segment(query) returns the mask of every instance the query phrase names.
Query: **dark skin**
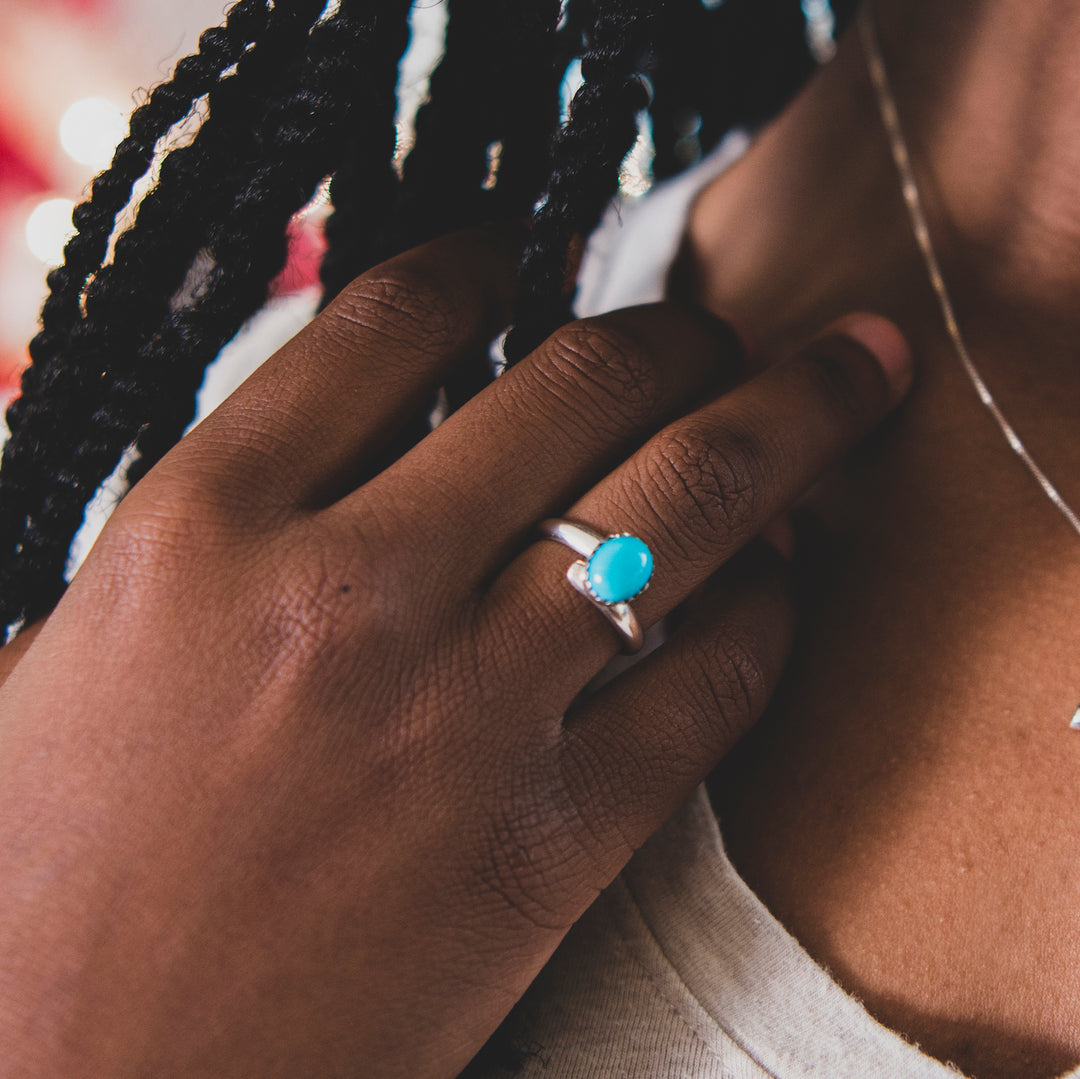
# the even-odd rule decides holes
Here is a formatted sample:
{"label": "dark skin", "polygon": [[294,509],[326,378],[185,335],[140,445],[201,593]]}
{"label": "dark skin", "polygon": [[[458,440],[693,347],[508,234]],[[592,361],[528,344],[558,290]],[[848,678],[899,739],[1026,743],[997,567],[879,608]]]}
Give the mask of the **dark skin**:
{"label": "dark skin", "polygon": [[[914,246],[855,38],[742,161],[701,196],[691,220],[681,280],[695,298],[734,317],[758,345],[752,361],[762,369],[786,358],[832,317],[858,307],[885,311],[904,328],[920,358],[921,376],[907,408],[803,504],[804,627],[782,690],[764,722],[710,783],[734,861],[756,891],[811,952],[882,1021],[980,1079],[1047,1079],[1080,1062],[1075,984],[1080,952],[1075,916],[1080,848],[1073,817],[1080,738],[1067,729],[1080,681],[1073,629],[1080,574],[1077,538],[1013,459],[958,368]],[[1080,20],[1075,4],[972,0],[948,4],[880,2],[882,35],[935,235],[970,345],[1010,418],[1073,506],[1080,503],[1076,342],[1080,334],[1080,205],[1076,65]],[[155,940],[176,915],[177,889],[139,892],[141,864],[122,855],[145,827],[196,890],[183,893],[182,910],[214,909],[201,888],[215,877],[187,862],[183,834],[218,834],[221,820],[256,818],[268,830],[296,824],[298,798],[262,799],[281,786],[281,769],[259,773],[234,756],[237,790],[260,792],[203,818],[173,814],[168,767],[192,760],[191,729],[173,719],[132,743],[140,780],[71,769],[81,783],[48,790],[31,775],[9,822],[46,797],[70,808],[66,826],[80,887],[46,927],[59,956],[101,925],[104,952],[124,950],[117,928]],[[28,1074],[79,1074],[71,1057],[96,1052],[118,1075],[144,1066],[163,1033],[207,1058],[216,1045],[160,1018],[184,1013],[169,1004],[207,993],[196,972],[258,925],[281,946],[245,954],[246,990],[206,1005],[249,1031],[254,999],[301,1070],[315,1058],[326,1075],[342,1042],[326,1028],[319,1046],[288,1044],[289,1034],[312,1021],[266,987],[287,983],[315,949],[303,932],[313,893],[246,886],[226,903],[228,939],[199,937],[197,917],[166,957],[177,978],[163,991],[159,965],[150,987],[125,969],[126,1000],[148,1001],[136,1015],[110,999],[88,971],[53,1008]],[[525,984],[563,929],[496,907],[500,949],[452,948],[445,962],[409,979],[409,963],[376,955],[383,991],[388,969],[403,974],[400,998],[378,1000],[369,1049],[397,1059],[403,1047],[379,1042],[398,1008],[410,1015],[410,1075],[451,1074]],[[74,659],[90,671],[79,685],[98,691],[104,660],[143,654],[159,620],[120,628],[135,638],[97,641],[86,601],[68,598],[6,689],[25,754],[76,754],[69,723],[56,723],[49,707],[77,714],[87,693],[57,702],[56,665]],[[620,842],[591,848],[583,862],[549,857],[543,874],[565,924],[743,724],[744,710],[689,764],[684,748],[700,739],[672,734],[678,766],[644,806],[638,789],[618,811]],[[728,652],[712,650],[713,663],[666,676],[648,665],[621,686],[620,720],[652,733],[675,687],[708,688],[705,716],[722,716]],[[728,592],[696,608],[700,618],[732,619],[774,643],[787,616],[760,562],[744,608]],[[6,904],[5,938],[34,946],[34,960],[8,967],[7,1001],[43,995],[41,910],[23,911],[32,937]],[[520,563],[522,587],[559,578],[564,552],[544,543]],[[505,962],[493,999],[470,998],[469,962]],[[83,807],[95,783],[112,798],[111,828],[87,829]],[[587,647],[594,667],[615,648],[598,620],[558,660]],[[427,807],[465,743],[455,738],[440,769],[414,775]],[[24,1007],[6,1010],[5,1050],[28,1054]],[[341,787],[341,801],[319,804],[318,824],[355,810],[357,789]],[[509,460],[508,442],[481,460],[471,444],[488,426],[479,421],[462,442],[466,462]],[[114,728],[93,725],[115,708],[114,694],[80,729],[108,742]],[[218,638],[190,654],[201,675],[221,652]],[[573,593],[559,599],[559,630],[583,615]],[[293,445],[274,459],[273,477],[303,465]],[[211,460],[236,471],[235,453],[204,439]],[[215,1075],[266,1064],[217,1056]],[[590,757],[618,770],[618,738]],[[468,1030],[442,1009],[448,1000],[479,1020]],[[516,596],[500,648],[522,632]],[[521,774],[520,746],[508,738],[508,775]],[[476,855],[466,845],[459,865],[475,884]],[[253,854],[218,869],[229,872],[262,865]],[[378,895],[418,909],[384,880]],[[564,835],[565,814],[533,818]],[[533,585],[540,610],[560,594]],[[339,895],[319,891],[321,922]],[[257,434],[246,459],[277,444]],[[399,879],[418,882],[407,849]],[[712,622],[700,639],[732,638]],[[397,925],[406,937],[433,917]],[[317,751],[296,754],[311,775]],[[354,999],[371,1000],[371,990],[353,982]],[[461,910],[491,910],[471,895]],[[272,742],[256,762],[279,760]]]}
{"label": "dark skin", "polygon": [[[711,785],[736,868],[786,926],[878,1019],[979,1079],[1048,1079],[1080,1064],[1080,935],[1076,921],[1080,835],[1075,819],[1080,737],[1067,726],[1080,696],[1080,655],[1075,648],[1080,541],[1014,458],[960,369],[914,245],[857,38],[850,36],[837,60],[694,207],[682,280],[710,307],[734,313],[761,343],[763,359],[795,346],[809,329],[852,305],[880,309],[897,319],[920,357],[920,378],[908,406],[850,466],[835,472],[804,509],[807,616],[783,694],[765,721]],[[969,346],[1007,415],[1072,506],[1080,504],[1078,323],[1080,230],[1076,66],[1080,27],[1075,6],[988,0],[950,5],[878,3],[883,41],[931,224]]]}
{"label": "dark skin", "polygon": [[[514,252],[488,234],[460,234],[406,255],[360,279],[161,462],[120,505],[68,592],[11,671],[0,694],[0,1056],[18,1076],[349,1076],[453,1078],[484,1042],[583,910],[760,713],[778,677],[794,627],[783,559],[746,544],[901,399],[911,377],[910,354],[896,328],[877,316],[855,316],[835,326],[807,351],[749,381],[734,333],[702,312],[677,303],[638,308],[569,326],[484,391],[400,461],[355,488],[395,426],[506,320]],[[654,549],[656,581],[634,604],[646,626],[680,606],[680,625],[663,649],[591,697],[579,692],[619,649],[611,627],[561,579],[571,558],[561,545],[534,540],[535,521],[559,511],[609,532],[631,528]]]}

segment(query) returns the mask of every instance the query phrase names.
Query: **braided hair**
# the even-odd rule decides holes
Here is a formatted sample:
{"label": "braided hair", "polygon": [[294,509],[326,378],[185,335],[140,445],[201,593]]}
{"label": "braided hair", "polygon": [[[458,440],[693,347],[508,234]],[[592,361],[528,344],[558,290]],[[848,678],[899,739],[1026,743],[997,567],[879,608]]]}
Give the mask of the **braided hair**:
{"label": "braided hair", "polygon": [[[398,170],[396,73],[409,39],[410,0],[238,0],[131,117],[129,133],[72,217],[77,231],[47,281],[49,289],[19,395],[7,409],[8,436],[0,466],[0,622],[9,636],[51,609],[63,591],[69,548],[91,497],[119,466],[133,484],[180,438],[194,414],[196,394],[208,364],[262,304],[286,260],[289,223],[328,178],[331,206],[321,275],[324,304],[362,271],[414,244],[480,221],[531,222],[522,262],[519,307],[504,350],[513,363],[571,316],[576,265],[584,243],[619,188],[620,170],[647,113],[652,126],[655,176],[663,178],[690,164],[735,125],[759,123],[782,105],[812,69],[797,0],[495,0],[449,0],[445,48],[415,123],[415,143]],[[560,87],[569,64],[577,59],[583,80],[560,124]],[[447,389],[451,405],[460,403],[490,372],[475,372]],[[198,123],[194,137],[164,153],[181,126]],[[849,18],[855,0],[833,0],[839,23]],[[142,200],[133,197],[138,184],[155,179]]]}

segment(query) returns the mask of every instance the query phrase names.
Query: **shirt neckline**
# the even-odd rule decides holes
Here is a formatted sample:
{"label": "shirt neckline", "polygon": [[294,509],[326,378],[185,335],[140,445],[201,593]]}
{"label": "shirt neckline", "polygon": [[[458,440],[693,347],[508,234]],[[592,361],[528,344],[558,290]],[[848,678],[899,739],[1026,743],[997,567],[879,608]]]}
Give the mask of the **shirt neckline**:
{"label": "shirt neckline", "polygon": [[[739,876],[725,853],[719,827],[706,791],[702,786],[677,815],[640,850],[622,875],[623,884],[665,960],[700,1007],[721,1030],[776,1079],[954,1079],[963,1074],[956,1067],[933,1058],[878,1021],[811,958]],[[1073,1069],[1058,1079],[1080,1079],[1080,1069]]]}
{"label": "shirt neckline", "polygon": [[870,1079],[903,1075],[908,1079],[957,1079],[957,1070],[929,1057],[875,1020],[816,964],[742,880],[727,857],[708,796],[702,787],[680,812],[638,854],[623,875],[624,883],[661,951],[687,989],[721,1029],[777,1079],[829,1076],[833,1079]]}

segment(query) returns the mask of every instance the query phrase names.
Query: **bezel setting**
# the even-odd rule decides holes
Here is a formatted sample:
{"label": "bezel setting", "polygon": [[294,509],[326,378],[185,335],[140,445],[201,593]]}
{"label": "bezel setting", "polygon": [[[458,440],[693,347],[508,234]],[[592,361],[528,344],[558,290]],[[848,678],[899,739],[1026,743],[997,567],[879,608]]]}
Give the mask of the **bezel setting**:
{"label": "bezel setting", "polygon": [[607,600],[599,596],[593,588],[590,580],[592,563],[597,553],[611,540],[623,538],[635,539],[644,546],[651,556],[651,551],[645,543],[639,537],[632,533],[626,531],[608,535],[598,544],[588,559],[580,562],[585,571],[582,575],[582,582],[589,595],[596,603],[609,608],[633,601],[647,591],[652,581],[652,568],[643,586],[635,593],[625,598],[614,600]]}

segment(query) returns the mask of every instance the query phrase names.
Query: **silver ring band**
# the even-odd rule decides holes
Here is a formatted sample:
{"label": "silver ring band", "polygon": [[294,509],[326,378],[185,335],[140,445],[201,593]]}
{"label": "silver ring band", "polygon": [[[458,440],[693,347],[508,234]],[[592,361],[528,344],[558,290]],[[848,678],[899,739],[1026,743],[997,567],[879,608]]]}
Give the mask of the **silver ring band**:
{"label": "silver ring band", "polygon": [[[606,536],[582,524],[558,518],[542,520],[538,528],[544,536],[562,544],[582,556],[580,560],[573,562],[566,572],[567,579],[577,592],[586,598],[610,623],[622,638],[624,651],[629,654],[639,651],[644,641],[644,633],[628,601],[647,589],[652,564],[651,555],[642,541],[626,532]],[[648,563],[643,582],[633,593],[625,598],[604,598],[596,591],[594,574],[589,570],[593,557],[601,546],[607,545],[611,541],[632,541],[648,555]]]}

